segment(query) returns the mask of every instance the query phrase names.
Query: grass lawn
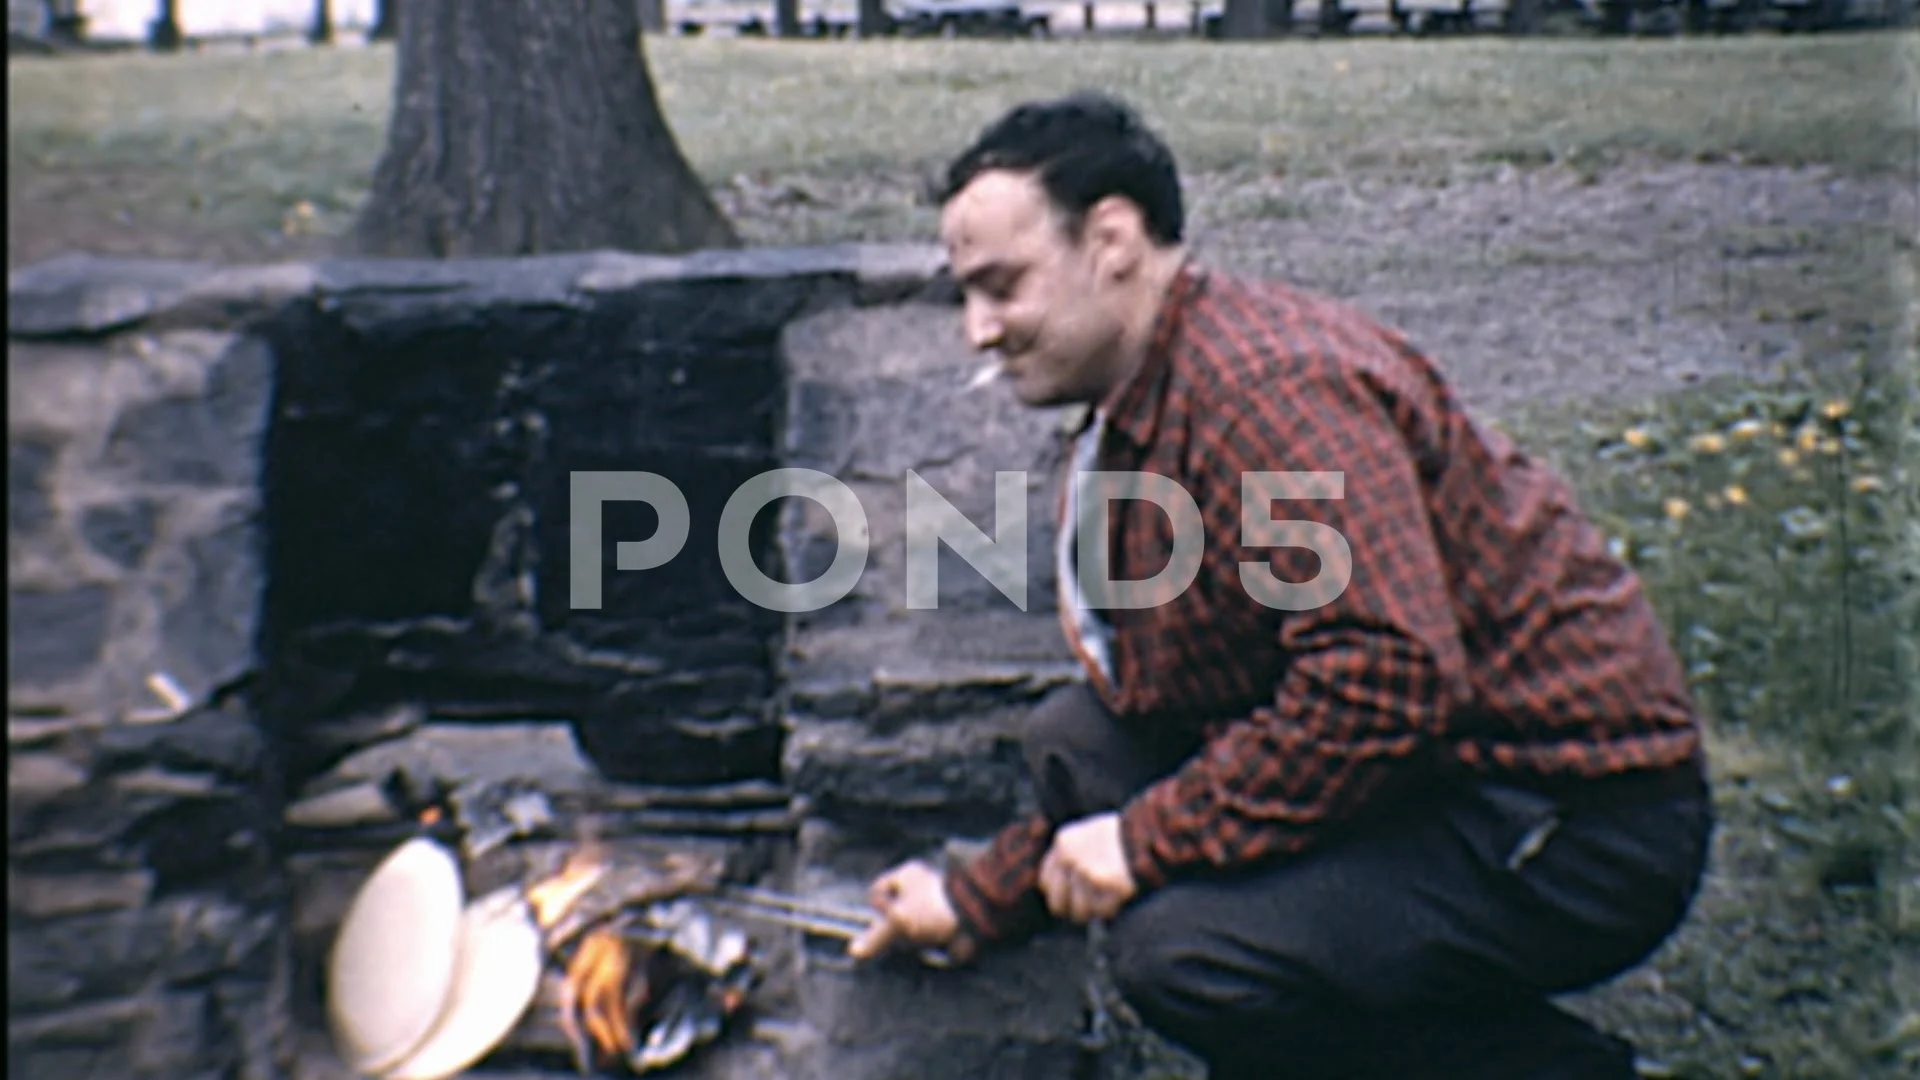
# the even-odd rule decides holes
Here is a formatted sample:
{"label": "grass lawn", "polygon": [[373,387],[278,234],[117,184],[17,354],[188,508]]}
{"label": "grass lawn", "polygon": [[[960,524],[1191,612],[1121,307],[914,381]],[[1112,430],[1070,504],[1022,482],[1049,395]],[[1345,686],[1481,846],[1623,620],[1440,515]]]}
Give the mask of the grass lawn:
{"label": "grass lawn", "polygon": [[[646,47],[667,117],[692,163],[712,185],[759,173],[838,176],[932,168],[957,140],[1020,98],[1091,85],[1123,92],[1166,123],[1176,151],[1191,170],[1307,174],[1359,169],[1442,170],[1477,161],[1602,163],[1624,154],[1769,162],[1832,162],[1863,171],[1909,168],[1916,154],[1901,91],[1900,51],[1878,35],[1642,42],[1464,40],[1444,43],[1400,40],[1224,46],[1187,41],[781,43],[714,39],[650,38]],[[135,55],[79,60],[13,60],[9,66],[9,215],[17,228],[21,206],[81,198],[142,225],[200,233],[333,230],[358,206],[380,147],[389,100],[392,52],[373,48],[214,54],[189,59]],[[888,231],[925,233],[926,217],[905,213]]]}
{"label": "grass lawn", "polygon": [[[1676,389],[1657,379],[1515,402],[1495,419],[1564,470],[1651,589],[1709,713],[1724,834],[1696,919],[1637,980],[1582,1002],[1632,1033],[1671,1076],[1825,1078],[1920,1075],[1920,653],[1920,535],[1914,221],[1835,225],[1766,218],[1744,232],[1716,234],[1760,294],[1726,317],[1778,329],[1790,346],[1771,362]],[[1183,41],[790,43],[654,38],[646,46],[669,120],[698,171],[729,200],[750,243],[929,238],[933,219],[914,185],[999,109],[1024,98],[1091,85],[1130,95],[1165,129],[1198,187],[1223,194],[1207,227],[1222,236],[1291,224],[1298,239],[1322,227],[1290,185],[1321,191],[1437,191],[1507,173],[1576,173],[1602,188],[1657,165],[1828,166],[1832,176],[1889,189],[1920,174],[1920,36],[1844,35],[1650,41],[1365,40],[1225,46]],[[67,248],[261,259],[319,251],[359,205],[383,136],[392,64],[387,49],[295,50],[255,54],[11,61],[8,71],[10,264]],[[1572,269],[1602,281],[1630,281],[1636,255],[1671,243],[1650,231],[1609,247],[1510,250],[1502,281]],[[1425,244],[1422,220],[1391,219],[1405,247],[1367,250],[1366,281],[1416,274],[1399,252]],[[1448,278],[1442,249],[1416,272]],[[1618,347],[1595,321],[1595,349]]]}

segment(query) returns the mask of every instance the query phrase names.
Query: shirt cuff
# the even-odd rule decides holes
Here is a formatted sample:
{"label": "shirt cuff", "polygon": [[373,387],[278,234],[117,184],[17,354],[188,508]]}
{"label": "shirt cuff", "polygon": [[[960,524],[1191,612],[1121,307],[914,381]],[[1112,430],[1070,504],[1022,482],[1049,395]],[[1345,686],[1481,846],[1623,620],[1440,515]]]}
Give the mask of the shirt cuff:
{"label": "shirt cuff", "polygon": [[1163,864],[1155,854],[1156,840],[1161,832],[1157,810],[1153,803],[1153,788],[1148,788],[1123,808],[1120,814],[1120,839],[1125,859],[1139,892],[1144,893],[1165,885],[1171,875],[1171,868]]}
{"label": "shirt cuff", "polygon": [[999,942],[1012,936],[1015,929],[1010,923],[1014,921],[1011,917],[1004,919],[967,873],[967,867],[956,861],[948,866],[944,875],[946,894],[959,926],[959,936],[976,945]]}

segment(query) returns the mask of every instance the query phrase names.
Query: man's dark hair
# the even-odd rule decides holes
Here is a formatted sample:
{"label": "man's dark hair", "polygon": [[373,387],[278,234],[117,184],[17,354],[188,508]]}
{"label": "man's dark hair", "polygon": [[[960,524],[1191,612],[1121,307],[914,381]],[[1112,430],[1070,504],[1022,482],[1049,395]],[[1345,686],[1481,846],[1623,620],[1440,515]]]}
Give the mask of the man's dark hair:
{"label": "man's dark hair", "polygon": [[949,167],[937,200],[942,206],[981,173],[995,169],[1034,174],[1064,219],[1068,234],[1078,240],[1088,210],[1104,197],[1121,196],[1139,206],[1149,237],[1163,246],[1183,240],[1184,212],[1177,166],[1170,150],[1129,105],[1099,92],[1082,92],[1055,99],[1020,104],[986,129]]}

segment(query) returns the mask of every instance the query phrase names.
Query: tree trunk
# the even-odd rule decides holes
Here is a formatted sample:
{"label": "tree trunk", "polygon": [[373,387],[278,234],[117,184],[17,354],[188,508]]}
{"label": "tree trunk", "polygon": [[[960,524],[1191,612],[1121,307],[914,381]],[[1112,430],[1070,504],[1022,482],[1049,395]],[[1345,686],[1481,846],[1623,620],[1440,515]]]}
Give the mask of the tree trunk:
{"label": "tree trunk", "polygon": [[316,0],[315,8],[308,36],[309,43],[317,46],[330,45],[334,40],[334,23],[331,0]]}
{"label": "tree trunk", "polygon": [[401,6],[393,107],[385,148],[353,244],[363,254],[409,257],[505,256],[600,249],[673,253],[738,244],[736,234],[682,154],[662,114],[647,64],[634,0],[409,0]]}
{"label": "tree trunk", "polygon": [[397,37],[397,6],[401,0],[376,0],[374,7],[374,17],[367,33],[367,41],[391,41]]}
{"label": "tree trunk", "polygon": [[184,35],[179,24],[176,0],[160,0],[155,19],[149,24],[148,41],[149,47],[156,51],[175,51],[181,48],[184,42]]}
{"label": "tree trunk", "polygon": [[1225,0],[1222,22],[1222,38],[1228,40],[1259,40],[1271,36],[1272,29],[1269,22],[1269,6],[1265,0]]}
{"label": "tree trunk", "polygon": [[857,34],[861,37],[877,37],[889,33],[892,28],[884,0],[858,0],[857,13]]}

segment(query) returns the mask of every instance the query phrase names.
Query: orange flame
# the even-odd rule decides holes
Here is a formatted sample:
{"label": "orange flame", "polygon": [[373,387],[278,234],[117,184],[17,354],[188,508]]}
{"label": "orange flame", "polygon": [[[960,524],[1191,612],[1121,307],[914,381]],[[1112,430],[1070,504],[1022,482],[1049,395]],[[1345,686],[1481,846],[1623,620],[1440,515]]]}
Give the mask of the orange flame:
{"label": "orange flame", "polygon": [[606,1055],[627,1056],[636,1048],[627,986],[634,959],[630,945],[615,929],[603,927],[586,934],[568,967],[566,977],[572,1001],[596,1049]]}
{"label": "orange flame", "polygon": [[526,899],[533,912],[536,924],[543,930],[551,929],[590,890],[598,883],[608,868],[594,845],[583,845],[570,854],[558,873],[532,886],[527,890]]}

